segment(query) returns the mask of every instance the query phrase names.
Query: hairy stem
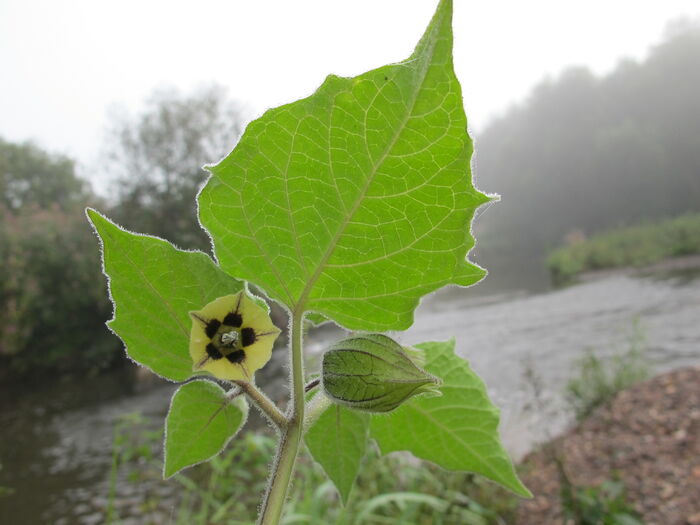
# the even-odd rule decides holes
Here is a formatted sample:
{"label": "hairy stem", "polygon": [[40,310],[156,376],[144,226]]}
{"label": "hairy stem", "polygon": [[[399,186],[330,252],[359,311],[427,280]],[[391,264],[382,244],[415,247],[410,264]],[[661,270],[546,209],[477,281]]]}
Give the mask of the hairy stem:
{"label": "hairy stem", "polygon": [[257,388],[255,384],[245,381],[235,381],[235,383],[250,399],[277,428],[281,431],[287,426],[287,418],[279,409],[274,402],[269,399],[262,391]]}
{"label": "hairy stem", "polygon": [[332,402],[323,392],[318,392],[307,405],[304,420],[304,431],[308,430],[313,425],[323,412],[331,406]]}
{"label": "hairy stem", "polygon": [[304,386],[302,346],[302,330],[303,312],[295,310],[292,314],[291,333],[291,384],[290,403],[286,427],[282,429],[282,434],[266,492],[258,520],[258,525],[277,525],[280,519],[290,484],[303,432],[304,408]]}

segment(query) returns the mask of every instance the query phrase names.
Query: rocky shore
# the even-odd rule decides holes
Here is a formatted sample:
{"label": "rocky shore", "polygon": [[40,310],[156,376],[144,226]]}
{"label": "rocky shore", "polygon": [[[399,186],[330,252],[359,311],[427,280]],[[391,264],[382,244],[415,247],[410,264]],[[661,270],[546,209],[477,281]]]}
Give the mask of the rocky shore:
{"label": "rocky shore", "polygon": [[535,497],[521,504],[517,523],[521,525],[565,524],[560,503],[561,473],[557,467],[558,459],[571,483],[576,487],[597,486],[607,480],[618,479],[624,484],[626,498],[646,525],[700,525],[700,367],[675,370],[629,388],[618,394],[609,405],[598,410],[576,427],[530,454],[523,460],[527,468],[523,478]]}

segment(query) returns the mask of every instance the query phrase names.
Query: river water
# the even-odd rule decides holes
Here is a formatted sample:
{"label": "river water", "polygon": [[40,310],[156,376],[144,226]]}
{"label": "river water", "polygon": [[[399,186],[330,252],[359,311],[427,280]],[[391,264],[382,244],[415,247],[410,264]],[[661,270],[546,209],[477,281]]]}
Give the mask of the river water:
{"label": "river water", "polygon": [[[672,274],[635,275],[619,273],[548,293],[510,292],[487,296],[476,296],[473,290],[447,289],[424,300],[417,312],[415,325],[408,332],[392,335],[406,344],[456,337],[457,352],[467,359],[487,384],[492,399],[502,410],[501,435],[515,458],[560,431],[571,421],[570,412],[564,411],[563,388],[573,372],[573,365],[589,348],[606,357],[626,350],[632,331],[643,334],[647,357],[653,371],[663,371],[683,366],[700,364],[700,278],[697,271]],[[115,419],[124,414],[138,412],[152,418],[163,418],[175,386],[168,384],[145,388],[126,372],[45,386],[3,387],[0,402],[0,485],[12,488],[14,493],[0,498],[0,523],[17,525],[54,524],[96,524],[104,521]],[[121,483],[118,492],[118,504],[137,508],[140,503],[138,488]],[[318,350],[337,333],[327,327],[316,334],[309,347]]]}

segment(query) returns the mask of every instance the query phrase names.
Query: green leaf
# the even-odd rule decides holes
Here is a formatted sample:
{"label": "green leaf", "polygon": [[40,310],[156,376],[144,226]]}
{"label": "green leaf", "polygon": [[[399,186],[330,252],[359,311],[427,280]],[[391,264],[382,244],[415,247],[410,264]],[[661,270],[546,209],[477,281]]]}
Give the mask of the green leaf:
{"label": "green leaf", "polygon": [[168,478],[184,468],[207,460],[221,452],[228,442],[245,423],[248,413],[248,405],[240,395],[232,402],[226,396],[226,392],[217,384],[207,381],[194,381],[182,385],[174,394],[166,421],[164,478]]}
{"label": "green leaf", "polygon": [[243,283],[223,273],[205,253],[178,250],[162,239],[127,232],[94,210],[88,209],[86,213],[102,241],[104,273],[108,276],[111,297],[115,307],[114,318],[107,324],[124,342],[129,357],[161,376],[176,381],[183,381],[192,375],[192,361],[188,350],[192,320],[187,312],[199,309],[220,296],[236,293],[243,288]]}
{"label": "green leaf", "polygon": [[319,463],[337,488],[344,503],[347,502],[351,488],[357,476],[362,458],[364,457],[368,440],[367,435],[369,423],[369,415],[350,410],[337,405],[332,405],[321,414],[318,419],[309,429],[305,435],[305,441],[315,461]]}
{"label": "green leaf", "polygon": [[471,285],[484,277],[485,271],[465,260],[473,241],[469,227],[475,208],[490,199],[472,187],[470,168],[472,144],[466,132],[461,89],[452,67],[452,1],[443,0],[413,55],[406,61],[380,68],[353,78],[330,76],[311,97],[269,111],[250,124],[234,151],[217,165],[209,168],[212,175],[199,196],[200,219],[213,238],[217,258],[225,271],[263,287],[268,296],[295,310],[317,312],[351,329],[373,330],[404,329],[410,326],[420,297],[448,284]]}
{"label": "green leaf", "polygon": [[438,379],[424,371],[416,365],[398,343],[383,334],[366,334],[349,338],[336,342],[323,354],[322,365],[322,381],[323,389],[327,396],[335,402],[356,410],[378,413],[392,411],[414,396],[424,393],[439,393],[435,386],[439,384]]}
{"label": "green leaf", "polygon": [[425,369],[443,380],[441,397],[418,397],[387,415],[372,416],[369,435],[376,440],[383,454],[395,451],[408,450],[416,456],[433,462],[446,469],[472,471],[483,475],[522,496],[532,496],[520,481],[506,452],[500,442],[498,434],[499,411],[490,401],[483,383],[466,362],[454,353],[454,340],[447,342],[433,342],[416,345],[425,352],[426,360]]}

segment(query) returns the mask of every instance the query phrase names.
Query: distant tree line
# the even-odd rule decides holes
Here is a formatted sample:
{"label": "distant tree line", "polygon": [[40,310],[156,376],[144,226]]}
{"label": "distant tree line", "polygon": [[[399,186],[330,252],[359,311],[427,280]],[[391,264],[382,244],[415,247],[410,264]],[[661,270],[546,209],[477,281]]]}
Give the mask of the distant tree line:
{"label": "distant tree line", "polygon": [[495,121],[476,137],[476,171],[478,185],[482,190],[500,193],[502,200],[487,210],[476,222],[477,239],[476,259],[503,280],[533,263],[545,274],[544,260],[548,251],[564,242],[568,235],[576,238],[612,228],[668,218],[700,210],[700,23],[685,20],[669,26],[664,41],[650,50],[647,58],[639,63],[629,60],[622,62],[608,75],[597,77],[585,68],[571,68],[555,80],[546,80],[534,89],[528,99]]}
{"label": "distant tree line", "polygon": [[209,242],[197,222],[194,201],[196,193],[206,177],[202,165],[216,161],[232,149],[241,131],[242,121],[240,111],[221,88],[213,86],[186,96],[174,91],[158,91],[148,100],[145,110],[137,117],[121,117],[113,122],[103,156],[104,165],[114,181],[110,201],[96,197],[88,182],[77,176],[75,162],[66,156],[49,154],[31,143],[14,144],[0,138],[0,347],[0,376],[56,376],[69,372],[104,369],[123,361],[119,340],[109,333],[104,324],[111,316],[112,308],[107,296],[105,277],[101,274],[98,243],[84,215],[85,206],[95,206],[132,230],[161,236],[184,248],[209,249]]}
{"label": "distant tree line", "polygon": [[58,372],[88,363],[96,367],[98,355],[107,357],[102,366],[109,366],[114,345],[101,325],[108,317],[111,308],[104,294],[104,281],[99,271],[99,256],[94,237],[86,226],[82,209],[87,204],[97,204],[98,200],[91,192],[86,182],[76,177],[74,161],[64,156],[50,155],[31,144],[13,144],[0,139],[0,308],[0,356],[3,372],[16,374],[41,369]]}

